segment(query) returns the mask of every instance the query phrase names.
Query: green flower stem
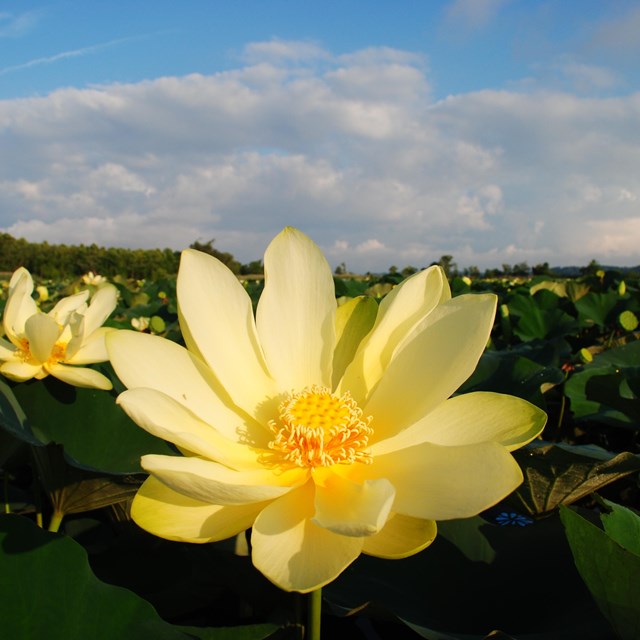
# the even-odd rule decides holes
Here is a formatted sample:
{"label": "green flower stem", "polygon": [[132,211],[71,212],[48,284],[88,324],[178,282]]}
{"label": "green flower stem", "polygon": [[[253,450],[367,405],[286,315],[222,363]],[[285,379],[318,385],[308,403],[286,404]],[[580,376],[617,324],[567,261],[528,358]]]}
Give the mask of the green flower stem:
{"label": "green flower stem", "polygon": [[310,640],[320,640],[321,636],[321,622],[322,600],[322,589],[320,588],[309,594],[308,607],[307,630],[307,638]]}
{"label": "green flower stem", "polygon": [[50,520],[48,530],[51,532],[58,532],[61,524],[64,517],[64,513],[58,511],[54,511]]}

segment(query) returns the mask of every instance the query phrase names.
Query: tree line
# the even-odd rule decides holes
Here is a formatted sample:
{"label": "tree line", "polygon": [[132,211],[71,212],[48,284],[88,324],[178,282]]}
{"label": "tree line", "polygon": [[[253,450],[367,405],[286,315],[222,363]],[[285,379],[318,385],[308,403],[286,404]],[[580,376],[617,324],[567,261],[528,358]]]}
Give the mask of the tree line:
{"label": "tree line", "polygon": [[[95,244],[83,245],[50,244],[46,241],[38,243],[29,242],[23,238],[17,239],[6,233],[0,233],[0,272],[12,272],[22,265],[34,275],[50,279],[80,276],[91,271],[98,274],[110,277],[117,275],[138,279],[157,279],[176,274],[179,266],[180,252],[168,248],[162,249],[144,249],[106,248]],[[213,239],[205,242],[197,241],[190,246],[214,256],[223,262],[236,274],[263,273],[263,266],[260,260],[244,265],[235,259],[232,254],[215,249]]]}

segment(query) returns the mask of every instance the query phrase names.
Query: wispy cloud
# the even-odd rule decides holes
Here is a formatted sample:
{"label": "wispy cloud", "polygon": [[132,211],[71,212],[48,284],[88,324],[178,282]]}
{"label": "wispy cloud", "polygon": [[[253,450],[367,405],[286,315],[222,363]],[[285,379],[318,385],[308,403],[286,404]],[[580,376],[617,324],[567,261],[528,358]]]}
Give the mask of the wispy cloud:
{"label": "wispy cloud", "polygon": [[149,35],[142,35],[116,39],[102,43],[58,53],[48,56],[36,58],[16,65],[7,66],[0,69],[0,75],[4,75],[15,72],[39,66],[53,64],[66,59],[81,57],[94,54],[102,50],[120,45],[128,42],[140,40],[149,37]]}
{"label": "wispy cloud", "polygon": [[251,63],[268,61],[273,62],[281,62],[286,60],[296,62],[307,60],[324,59],[328,57],[328,53],[322,47],[315,43],[306,41],[285,41],[275,38],[271,40],[251,43],[245,46],[242,57],[247,62]]}
{"label": "wispy cloud", "polygon": [[503,6],[507,4],[510,0],[454,0],[445,10],[446,18],[449,24],[466,30],[476,30],[484,27],[496,16]]}
{"label": "wispy cloud", "polygon": [[34,10],[16,15],[6,12],[0,12],[0,38],[13,38],[20,37],[31,31],[38,23],[44,14],[42,10]]}
{"label": "wispy cloud", "polygon": [[588,44],[590,48],[625,55],[640,52],[640,40],[637,33],[640,29],[640,7],[634,6],[627,12],[609,20],[602,22],[596,26]]}

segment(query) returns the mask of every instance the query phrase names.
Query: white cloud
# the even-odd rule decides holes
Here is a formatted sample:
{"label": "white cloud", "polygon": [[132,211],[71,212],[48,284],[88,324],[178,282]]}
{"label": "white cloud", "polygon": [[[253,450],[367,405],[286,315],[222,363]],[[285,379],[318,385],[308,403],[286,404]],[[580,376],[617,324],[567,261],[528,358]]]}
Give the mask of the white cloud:
{"label": "white cloud", "polygon": [[487,25],[510,0],[454,0],[446,9],[445,14],[448,22],[458,27],[465,29],[474,30],[479,29]]}
{"label": "white cloud", "polygon": [[312,42],[304,41],[286,41],[275,38],[270,41],[255,42],[246,45],[243,51],[242,58],[249,63],[262,63],[266,61],[275,62],[288,61],[297,62],[305,60],[327,59],[331,56],[320,46]]}
{"label": "white cloud", "polygon": [[378,252],[386,249],[383,243],[376,239],[369,239],[365,241],[358,244],[355,249],[357,253],[365,253]]}
{"label": "white cloud", "polygon": [[593,254],[603,256],[603,262],[610,264],[618,264],[621,258],[638,262],[640,234],[640,216],[618,219],[614,221],[600,220],[592,220],[588,222],[589,238],[589,247]]}
{"label": "white cloud", "polygon": [[[594,258],[611,263],[616,241],[629,250],[619,260],[640,264],[640,230],[636,224],[640,186],[640,94],[614,98],[590,98],[554,91],[481,91],[432,102],[429,73],[422,57],[384,48],[339,56],[316,50],[293,56],[301,44],[269,43],[267,48],[249,47],[255,57],[252,64],[219,74],[160,78],[139,83],[57,91],[45,97],[0,101],[0,229],[35,241],[183,248],[195,240],[215,238],[217,246],[246,262],[260,257],[270,237],[287,224],[301,227],[323,246],[334,266],[344,261],[352,271],[379,271],[392,264],[424,266],[448,253],[461,265],[497,266],[504,262],[583,264]],[[277,45],[284,51],[282,63],[269,48]]]}

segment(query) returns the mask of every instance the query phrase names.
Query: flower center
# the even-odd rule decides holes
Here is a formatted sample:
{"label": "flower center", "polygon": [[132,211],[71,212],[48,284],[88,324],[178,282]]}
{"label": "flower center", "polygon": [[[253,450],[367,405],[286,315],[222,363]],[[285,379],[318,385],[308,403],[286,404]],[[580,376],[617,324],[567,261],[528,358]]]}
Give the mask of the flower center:
{"label": "flower center", "polygon": [[334,395],[328,388],[314,385],[296,393],[291,394],[279,405],[279,420],[269,421],[269,426],[275,437],[269,444],[269,448],[280,455],[285,461],[300,467],[314,467],[357,462],[371,463],[371,455],[366,450],[369,436],[374,432],[370,427],[371,417],[363,418],[361,410],[347,391],[341,396]]}
{"label": "flower center", "polygon": [[29,340],[26,338],[21,338],[19,341],[19,356],[22,361],[27,362],[32,358],[29,346]]}
{"label": "flower center", "polygon": [[[56,342],[52,349],[51,354],[47,361],[48,364],[55,364],[65,359],[66,355],[66,344],[61,342]],[[24,362],[29,362],[33,357],[30,350],[29,340],[25,337],[20,339],[19,354],[20,359]]]}
{"label": "flower center", "polygon": [[62,361],[66,358],[66,347],[67,345],[63,343],[57,342],[54,346],[52,350],[51,355],[48,362],[52,364]]}

